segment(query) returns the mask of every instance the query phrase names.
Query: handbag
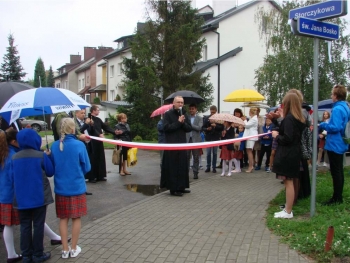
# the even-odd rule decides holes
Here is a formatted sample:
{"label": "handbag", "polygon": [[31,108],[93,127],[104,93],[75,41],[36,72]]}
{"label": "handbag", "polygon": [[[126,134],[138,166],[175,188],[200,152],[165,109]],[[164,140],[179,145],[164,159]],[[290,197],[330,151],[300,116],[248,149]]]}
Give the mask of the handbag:
{"label": "handbag", "polygon": [[119,165],[120,164],[121,146],[118,150],[117,147],[115,147],[114,151],[113,149],[112,159],[112,163],[115,165]]}
{"label": "handbag", "polygon": [[236,150],[236,151],[240,149],[240,146],[241,142],[235,142],[234,145],[234,150]]}
{"label": "handbag", "polygon": [[131,166],[135,166],[137,163],[137,150],[139,149],[135,148],[130,148],[127,153],[127,166],[129,167]]}

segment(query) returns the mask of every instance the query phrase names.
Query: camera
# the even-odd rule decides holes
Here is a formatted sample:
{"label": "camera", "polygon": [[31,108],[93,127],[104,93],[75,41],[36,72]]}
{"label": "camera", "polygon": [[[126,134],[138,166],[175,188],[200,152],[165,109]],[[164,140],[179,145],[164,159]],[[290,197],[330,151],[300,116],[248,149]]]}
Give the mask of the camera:
{"label": "camera", "polygon": [[91,118],[91,113],[88,113],[88,118],[92,119]]}

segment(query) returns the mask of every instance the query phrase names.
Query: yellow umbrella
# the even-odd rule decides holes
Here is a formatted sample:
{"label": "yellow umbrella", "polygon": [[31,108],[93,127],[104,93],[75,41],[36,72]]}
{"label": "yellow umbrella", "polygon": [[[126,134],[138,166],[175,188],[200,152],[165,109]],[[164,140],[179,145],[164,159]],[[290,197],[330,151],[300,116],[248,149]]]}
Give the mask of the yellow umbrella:
{"label": "yellow umbrella", "polygon": [[264,96],[262,95],[258,92],[254,90],[246,89],[240,89],[232,92],[224,98],[224,101],[227,102],[241,102],[260,101],[265,100]]}

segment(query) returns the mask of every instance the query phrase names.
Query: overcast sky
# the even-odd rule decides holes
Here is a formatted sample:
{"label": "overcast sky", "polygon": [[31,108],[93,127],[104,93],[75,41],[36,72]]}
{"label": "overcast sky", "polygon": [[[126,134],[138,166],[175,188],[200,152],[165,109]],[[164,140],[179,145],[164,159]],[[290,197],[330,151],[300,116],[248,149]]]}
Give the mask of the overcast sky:
{"label": "overcast sky", "polygon": [[[24,69],[27,74],[25,80],[34,78],[34,70],[37,59],[41,57],[47,70],[51,64],[54,71],[69,61],[69,54],[83,54],[84,46],[96,47],[101,45],[116,48],[114,40],[122,36],[133,34],[137,23],[145,21],[145,7],[144,0],[24,0],[0,0],[0,63],[2,60],[8,46],[8,34],[13,33],[19,54],[21,63]],[[212,6],[212,0],[196,0],[196,7],[199,8],[208,4]],[[239,5],[249,0],[238,0]],[[237,0],[225,0],[235,2]],[[349,22],[349,15],[346,17]]]}
{"label": "overcast sky", "polygon": [[[47,70],[51,64],[54,70],[69,62],[70,54],[83,54],[84,46],[96,47],[101,45],[116,48],[116,44],[113,41],[121,36],[130,35],[134,33],[137,22],[145,22],[145,7],[144,0],[0,0],[0,63],[2,60],[8,46],[8,37],[9,33],[13,33],[19,54],[21,63],[27,73],[25,80],[29,78],[34,78],[34,70],[37,59],[41,57]],[[197,5],[203,4],[203,6],[213,1],[209,0],[197,0]]]}

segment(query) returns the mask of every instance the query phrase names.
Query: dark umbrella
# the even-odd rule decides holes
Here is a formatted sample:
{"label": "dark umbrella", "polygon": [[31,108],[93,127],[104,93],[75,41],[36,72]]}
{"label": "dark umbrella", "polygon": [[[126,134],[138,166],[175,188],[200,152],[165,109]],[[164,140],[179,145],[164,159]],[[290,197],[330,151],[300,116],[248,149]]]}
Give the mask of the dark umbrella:
{"label": "dark umbrella", "polygon": [[[6,82],[0,82],[0,108],[15,94],[21,91],[34,88],[34,87],[28,84],[21,82],[15,82],[10,81]],[[0,125],[1,129],[5,130],[9,128],[10,126],[5,120],[1,120],[3,121],[0,121]],[[19,120],[16,121],[18,127],[11,125],[13,128],[20,129],[22,128],[21,124]]]}
{"label": "dark umbrella", "polygon": [[333,105],[333,103],[332,99],[326,99],[328,100],[323,100],[318,102],[318,109],[331,109]]}
{"label": "dark umbrella", "polygon": [[20,82],[14,82],[10,81],[8,82],[0,82],[0,95],[1,93],[0,100],[0,108],[15,94],[21,91],[34,88],[34,87],[28,84]]}
{"label": "dark umbrella", "polygon": [[180,90],[168,96],[164,101],[168,103],[172,103],[175,97],[178,96],[182,96],[184,99],[184,104],[198,104],[204,102],[204,99],[196,93],[192,91],[184,90]]}

